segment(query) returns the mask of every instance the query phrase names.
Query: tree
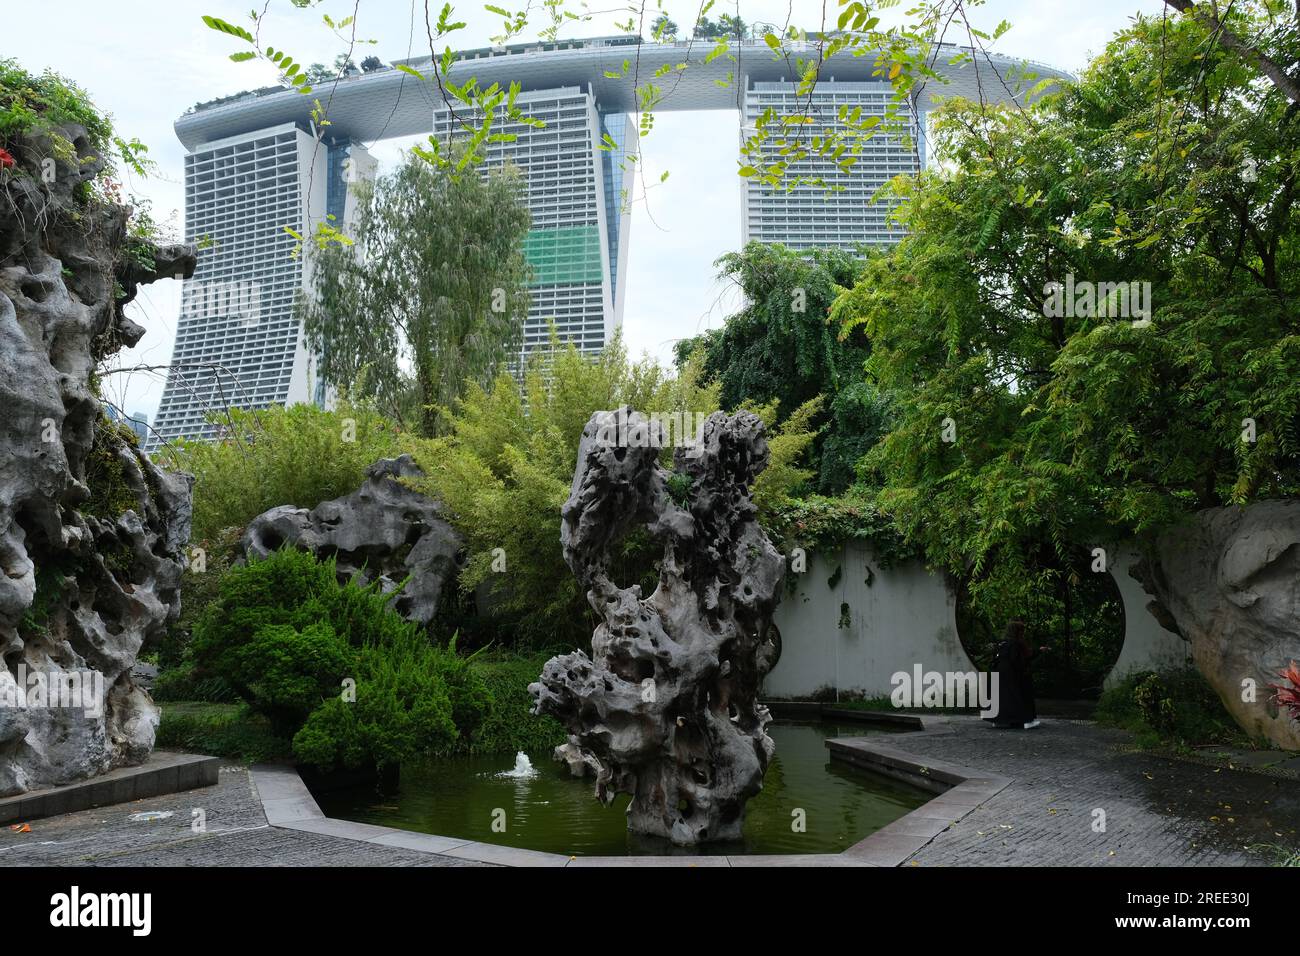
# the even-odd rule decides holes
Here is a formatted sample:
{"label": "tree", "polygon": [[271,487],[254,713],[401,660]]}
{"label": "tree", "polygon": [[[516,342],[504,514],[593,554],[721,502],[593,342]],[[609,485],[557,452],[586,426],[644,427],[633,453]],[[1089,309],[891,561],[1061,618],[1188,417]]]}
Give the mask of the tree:
{"label": "tree", "polygon": [[361,63],[361,68],[363,72],[368,73],[383,69],[384,65],[383,61],[377,56],[372,55],[363,59]]}
{"label": "tree", "polygon": [[[1231,16],[1233,4],[1220,16],[1217,4],[1196,3],[1191,0],[1165,0],[1165,4],[1200,23],[1220,45],[1236,54],[1253,66],[1293,102],[1300,103],[1300,70],[1294,69],[1295,59],[1280,55],[1275,45],[1279,39],[1286,44],[1289,35],[1293,43],[1296,30],[1300,30],[1300,2],[1288,9],[1288,4],[1275,0],[1256,4],[1242,3],[1235,16]],[[1273,15],[1269,17],[1268,29],[1257,41],[1235,31],[1234,24],[1259,25],[1261,7]],[[1291,73],[1287,72],[1287,62],[1292,64]]]}
{"label": "tree", "polygon": [[749,30],[743,19],[739,15],[721,14],[718,19],[719,36],[743,40],[749,36]]}
{"label": "tree", "polygon": [[304,72],[307,82],[312,85],[317,85],[326,82],[334,76],[329,67],[321,63],[312,63]]}
{"label": "tree", "polygon": [[872,261],[860,283],[837,303],[833,315],[870,338],[869,379],[888,392],[899,416],[864,463],[880,486],[877,501],[932,564],[969,578],[975,601],[1011,614],[1070,574],[1080,550],[1157,531],[1193,509],[1300,494],[1300,218],[1296,206],[1300,124],[1283,92],[1258,80],[1250,66],[1214,43],[1200,22],[1138,18],[1092,64],[1078,83],[1028,109],[990,111],[969,103],[952,103],[937,116],[934,141],[947,172],[895,183],[908,234],[890,254]]}
{"label": "tree", "polygon": [[678,34],[679,26],[665,14],[660,14],[653,22],[651,30],[652,37],[656,42],[660,42],[675,39]]}
{"label": "tree", "polygon": [[[560,541],[560,510],[568,496],[583,430],[593,412],[626,406],[642,412],[708,414],[718,409],[717,386],[703,384],[698,360],[689,362],[674,376],[650,359],[632,363],[618,338],[597,356],[586,356],[554,339],[550,355],[535,353],[521,384],[513,375],[503,374],[487,388],[472,384],[457,405],[446,436],[417,442],[414,455],[427,476],[411,484],[442,503],[451,522],[466,539],[469,558],[458,580],[463,593],[488,592],[498,617],[509,624],[511,639],[522,642],[584,641],[589,637],[592,619],[581,589],[563,558]],[[816,407],[795,411],[780,428],[775,426],[775,404],[754,409],[769,427],[770,463],[754,484],[753,497],[762,518],[810,474],[797,465],[813,437],[807,425]],[[661,553],[642,531],[628,536],[611,573],[621,581],[634,581],[649,573],[645,594],[654,588],[652,566]],[[665,463],[671,460],[672,448],[663,449]]]}
{"label": "tree", "polygon": [[745,39],[748,35],[748,29],[742,18],[727,14],[721,14],[716,21],[712,21],[706,16],[701,16],[694,28],[694,37],[702,39]]}
{"label": "tree", "polygon": [[439,432],[440,415],[462,394],[467,382],[489,385],[504,362],[515,357],[528,302],[525,285],[530,272],[522,247],[530,222],[516,171],[506,170],[481,178],[474,172],[459,174],[410,157],[394,173],[354,187],[359,205],[353,247],[334,245],[312,251],[314,284],[310,295],[300,294],[296,307],[308,346],[320,356],[318,372],[328,385],[349,389],[356,398],[373,398],[385,413],[428,436]]}
{"label": "tree", "polygon": [[336,56],[333,65],[335,75],[348,76],[355,75],[360,72],[355,63],[345,52]]}
{"label": "tree", "polygon": [[865,335],[858,329],[842,339],[827,317],[830,306],[845,289],[853,285],[862,261],[845,250],[831,249],[798,252],[781,246],[750,242],[742,252],[725,254],[716,261],[721,276],[734,280],[745,296],[745,307],[727,319],[723,327],[677,344],[676,354],[679,364],[696,348],[703,350],[703,372],[719,381],[721,406],[732,410],[747,401],[758,405],[775,400],[783,417],[819,395],[825,397],[826,408],[815,424],[825,426],[809,460],[817,476],[817,489],[830,495],[842,491],[852,482],[854,465],[883,433],[885,409],[874,387],[862,381],[863,364],[869,353]]}

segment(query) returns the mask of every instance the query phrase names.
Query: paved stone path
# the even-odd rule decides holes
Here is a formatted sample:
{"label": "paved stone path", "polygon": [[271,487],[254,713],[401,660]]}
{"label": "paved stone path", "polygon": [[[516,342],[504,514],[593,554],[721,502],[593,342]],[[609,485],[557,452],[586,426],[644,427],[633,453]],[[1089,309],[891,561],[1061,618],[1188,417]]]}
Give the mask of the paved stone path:
{"label": "paved stone path", "polygon": [[[1300,781],[1204,766],[1120,751],[1128,735],[1084,722],[1048,719],[1035,731],[997,731],[975,718],[957,717],[946,722],[952,734],[896,737],[890,743],[918,757],[928,756],[1013,779],[1011,784],[912,856],[907,865],[1248,865],[1274,862],[1260,843],[1300,848]],[[215,787],[31,821],[29,834],[0,827],[0,866],[64,865],[113,866],[187,865],[318,866],[377,865],[418,866],[476,865],[456,858],[269,826],[246,768],[224,767]],[[172,811],[173,817],[147,822],[129,820],[131,815],[146,811]],[[206,833],[191,831],[193,809],[206,813]],[[1105,810],[1106,832],[1093,831],[1094,809]]]}
{"label": "paved stone path", "polygon": [[[1031,731],[999,731],[975,718],[957,717],[948,722],[953,734],[919,737],[899,736],[890,743],[917,756],[928,756],[1013,778],[1012,784],[937,837],[909,859],[908,865],[1244,865],[1272,863],[1275,858],[1261,843],[1300,849],[1300,781],[1216,768],[1119,750],[1129,735],[1081,721],[1044,719],[1043,726]],[[1093,831],[1095,809],[1105,811],[1105,832]]]}
{"label": "paved stone path", "polygon": [[[245,767],[223,767],[216,786],[31,821],[31,833],[16,833],[7,826],[0,827],[0,866],[74,865],[79,866],[458,866],[478,864],[446,856],[386,847],[309,832],[269,827]],[[130,820],[130,815],[148,811],[172,811],[172,817],[147,822]],[[192,829],[195,808],[205,813],[206,833],[195,833]]]}

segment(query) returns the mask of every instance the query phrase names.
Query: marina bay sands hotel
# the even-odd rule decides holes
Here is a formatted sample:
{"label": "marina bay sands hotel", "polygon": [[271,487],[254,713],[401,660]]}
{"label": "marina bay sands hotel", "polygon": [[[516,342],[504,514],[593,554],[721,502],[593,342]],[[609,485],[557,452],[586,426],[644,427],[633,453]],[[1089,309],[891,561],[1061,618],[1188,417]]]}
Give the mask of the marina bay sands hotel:
{"label": "marina bay sands hotel", "polygon": [[[434,86],[393,67],[343,77],[328,95],[328,126],[317,131],[311,115],[313,97],[277,87],[197,105],[176,121],[174,130],[185,147],[186,240],[201,244],[198,269],[184,287],[172,361],[151,441],[212,436],[210,410],[324,400],[292,308],[296,291],[310,287],[311,256],[294,254],[296,241],[284,227],[308,237],[328,215],[345,226],[355,213],[349,182],[375,173],[366,143],[430,132],[443,137],[455,122]],[[728,55],[705,61],[714,41],[645,44],[633,35],[474,49],[460,54],[449,75],[456,84],[476,77],[479,86],[522,84],[517,104],[544,127],[512,122],[495,126],[517,138],[490,145],[485,169],[513,162],[523,173],[532,220],[524,250],[533,270],[530,311],[523,332],[524,352],[547,345],[549,323],[583,351],[599,351],[622,323],[629,244],[628,155],[636,150],[636,85],[663,69],[661,110],[738,110],[744,130],[770,107],[780,115],[806,111],[808,135],[841,126],[841,107],[861,108],[861,116],[884,115],[893,90],[875,71],[874,57],[842,53],[826,61],[812,97],[799,96],[792,66],[759,41],[733,42]],[[961,48],[942,48],[934,62],[948,82],[917,92],[910,137],[878,136],[867,143],[849,173],[828,160],[809,158],[792,167],[792,173],[842,187],[834,191],[806,185],[782,192],[746,180],[739,240],[781,243],[793,249],[894,243],[886,205],[870,201],[875,190],[897,174],[915,173],[925,165],[925,114],[936,96],[962,96],[1006,102],[1033,84],[1016,80],[1029,69],[1038,78],[1067,76],[1046,66],[981,54],[947,66]],[[428,77],[433,63],[426,57],[402,62]],[[816,55],[813,42],[796,55]]]}

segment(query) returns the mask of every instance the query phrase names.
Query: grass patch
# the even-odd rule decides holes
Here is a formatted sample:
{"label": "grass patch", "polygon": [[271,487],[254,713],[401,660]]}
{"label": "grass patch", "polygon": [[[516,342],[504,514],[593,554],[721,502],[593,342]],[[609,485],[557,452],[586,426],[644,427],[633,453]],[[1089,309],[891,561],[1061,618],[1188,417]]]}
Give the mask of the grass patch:
{"label": "grass patch", "polygon": [[162,714],[156,740],[157,747],[214,755],[249,764],[276,760],[288,757],[291,751],[289,743],[271,732],[269,724],[265,719],[254,714],[242,703],[216,703],[193,701],[170,701],[160,704]]}

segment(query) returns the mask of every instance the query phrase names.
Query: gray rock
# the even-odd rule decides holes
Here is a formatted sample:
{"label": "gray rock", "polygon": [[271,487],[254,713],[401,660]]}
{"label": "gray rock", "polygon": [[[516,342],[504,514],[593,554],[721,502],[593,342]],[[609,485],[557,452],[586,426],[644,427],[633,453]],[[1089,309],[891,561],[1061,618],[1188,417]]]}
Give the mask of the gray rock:
{"label": "gray rock", "polygon": [[602,768],[593,754],[583,750],[575,738],[570,736],[569,741],[554,748],[553,753],[554,760],[567,766],[571,776],[581,778],[588,775],[599,776]]}
{"label": "gray rock", "polygon": [[406,585],[393,598],[393,608],[408,619],[425,625],[435,617],[442,591],[453,574],[462,539],[442,517],[439,504],[401,483],[400,479],[424,475],[409,455],[378,461],[367,470],[367,479],[356,492],[321,504],[311,510],[286,506],[276,507],[251,520],[238,546],[241,557],[261,559],[288,543],[322,558],[334,557],[341,581],[357,577],[366,584],[378,580],[383,593],[395,592],[405,579]]}
{"label": "gray rock", "polygon": [[[571,733],[570,743],[596,770],[596,796],[608,804],[619,792],[631,794],[628,829],[686,845],[740,837],[746,801],[758,792],[775,746],[765,731],[771,715],[757,700],[759,683],[780,639],[771,618],[779,600],[786,562],[758,525],[749,486],[769,461],[761,420],[751,413],[709,415],[697,446],[676,448],[672,475],[657,463],[664,434],[657,421],[622,409],[594,414],[584,430],[569,499],[562,509],[561,540],[566,561],[585,587],[590,605],[602,621],[592,637],[592,655],[576,652],[548,660],[538,683],[530,685],[535,712],[556,716]],[[611,552],[621,537],[639,523],[663,546],[658,587],[645,599],[638,584],[624,589],[609,577]]]}
{"label": "gray rock", "polygon": [[[1292,661],[1300,661],[1300,500],[1281,500],[1203,511],[1157,538],[1155,558],[1139,570],[1144,586],[1157,598],[1156,617],[1176,624],[1176,631],[1190,642],[1193,660],[1244,730],[1285,750],[1300,750],[1300,723],[1278,708],[1267,685],[1281,682],[1278,673]],[[1254,701],[1243,701],[1243,681],[1249,679],[1257,689]]]}
{"label": "gray rock", "polygon": [[[49,132],[20,137],[12,149],[18,166],[0,177],[0,498],[0,796],[64,784],[144,759],[152,749],[159,712],[131,675],[138,654],[160,639],[179,612],[179,587],[190,520],[190,476],[169,474],[156,467],[125,432],[106,423],[90,380],[96,365],[143,334],[121,311],[136,287],[163,274],[137,265],[155,256],[171,275],[193,275],[196,259],[194,247],[158,247],[127,236],[128,209],[74,198],[74,191],[103,167],[81,126],[60,127],[77,152],[75,158],[54,150]],[[54,182],[42,178],[42,160],[54,158]]]}

